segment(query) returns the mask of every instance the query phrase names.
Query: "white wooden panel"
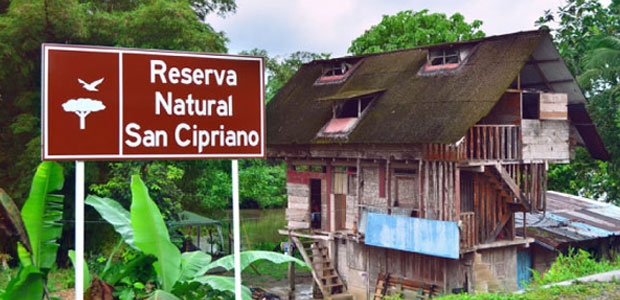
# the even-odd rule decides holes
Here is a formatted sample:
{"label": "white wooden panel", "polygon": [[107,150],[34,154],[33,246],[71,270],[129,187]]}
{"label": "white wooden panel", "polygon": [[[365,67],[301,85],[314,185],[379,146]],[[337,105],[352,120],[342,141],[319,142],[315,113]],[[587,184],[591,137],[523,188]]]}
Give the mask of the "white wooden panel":
{"label": "white wooden panel", "polygon": [[568,121],[558,120],[522,120],[522,152],[524,160],[568,160],[570,157],[569,142],[569,125]]}
{"label": "white wooden panel", "polygon": [[309,198],[307,197],[301,197],[288,195],[288,208],[291,209],[300,209],[309,210],[310,205],[309,204]]}
{"label": "white wooden panel", "polygon": [[560,93],[540,93],[540,120],[567,120],[568,116],[567,111],[567,95]]}
{"label": "white wooden panel", "polygon": [[286,210],[286,216],[287,220],[291,221],[310,222],[310,214],[308,210],[307,209],[289,208],[287,209]]}
{"label": "white wooden panel", "polygon": [[334,173],[334,180],[332,188],[334,194],[347,194],[348,188],[348,174],[346,173]]}
{"label": "white wooden panel", "polygon": [[289,195],[303,197],[309,197],[310,191],[309,186],[305,184],[291,183],[287,183],[286,188],[287,186],[287,194]]}
{"label": "white wooden panel", "polygon": [[310,228],[310,223],[308,222],[290,221],[288,221],[288,229],[306,229]]}

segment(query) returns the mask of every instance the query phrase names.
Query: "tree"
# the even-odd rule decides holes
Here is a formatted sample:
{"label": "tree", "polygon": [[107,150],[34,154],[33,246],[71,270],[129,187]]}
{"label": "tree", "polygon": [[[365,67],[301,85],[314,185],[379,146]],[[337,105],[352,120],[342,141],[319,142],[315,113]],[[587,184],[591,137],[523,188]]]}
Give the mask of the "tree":
{"label": "tree", "polygon": [[475,20],[470,24],[466,22],[464,16],[458,13],[454,14],[448,18],[445,14],[437,13],[428,14],[428,10],[425,9],[418,12],[414,12],[410,10],[400,12],[392,16],[384,15],[380,23],[373,26],[362,35],[354,40],[348,50],[349,53],[356,55],[401,49],[446,42],[453,42],[478,38],[482,38],[486,35],[479,29],[482,24],[481,20]]}
{"label": "tree", "polygon": [[[615,34],[620,27],[620,18],[618,18],[618,1],[614,0],[610,6],[606,8],[598,1],[594,0],[567,0],[565,5],[557,8],[556,14],[550,10],[546,10],[543,15],[534,23],[542,28],[551,29],[554,31],[554,39],[561,55],[575,76],[582,75],[584,68],[581,59],[586,52],[592,49],[592,41],[602,36]],[[549,24],[557,20],[559,26],[556,28],[549,28]]]}
{"label": "tree", "polygon": [[80,121],[80,129],[83,130],[86,128],[86,124],[85,120],[88,115],[92,112],[100,111],[105,109],[105,105],[101,101],[88,98],[79,98],[77,99],[70,99],[66,102],[62,104],[63,109],[67,112],[73,112],[79,117]]}
{"label": "tree", "polygon": [[578,80],[589,100],[587,108],[612,159],[609,163],[594,160],[582,149],[578,149],[576,156],[569,165],[551,165],[549,172],[549,187],[557,190],[605,200],[620,204],[620,142],[618,138],[620,134],[620,96],[617,92],[620,72],[620,49],[617,37],[620,27],[620,1],[615,0],[607,7],[594,0],[567,0],[566,4],[558,8],[554,14],[550,9],[535,24],[549,29],[548,25],[553,21],[558,21],[558,28],[552,28],[555,42],[564,60]]}
{"label": "tree", "polygon": [[0,169],[4,170],[0,178],[0,183],[15,199],[23,199],[28,189],[27,173],[33,172],[40,159],[40,85],[41,43],[67,43],[212,52],[226,52],[224,33],[215,31],[198,16],[214,12],[225,14],[236,9],[235,0],[183,0],[175,1],[153,0],[114,0],[110,1],[90,0],[54,0],[10,1],[0,0],[0,78]]}
{"label": "tree", "polygon": [[59,245],[57,241],[60,237],[62,229],[61,219],[63,196],[52,193],[61,189],[64,183],[64,177],[62,167],[54,162],[44,162],[39,165],[32,181],[30,193],[20,213],[16,213],[15,205],[0,188],[0,196],[2,200],[0,208],[0,216],[9,216],[1,221],[8,223],[1,228],[13,228],[19,235],[18,251],[20,264],[20,270],[16,277],[11,280],[0,296],[0,299],[42,299],[45,294],[49,300],[49,295],[46,282],[48,273],[55,263],[56,255]]}
{"label": "tree", "polygon": [[313,60],[322,59],[329,59],[330,54],[326,53],[322,53],[318,54],[304,51],[299,51],[291,54],[287,57],[279,57],[281,56],[270,57],[267,51],[262,49],[253,49],[249,51],[244,51],[240,54],[247,55],[261,56],[265,57],[265,69],[267,80],[265,91],[265,98],[267,104],[283,85],[295,74],[302,64],[307,63]]}
{"label": "tree", "polygon": [[[40,161],[41,141],[40,137],[41,87],[41,43],[65,43],[210,52],[226,52],[226,38],[223,32],[218,32],[199,18],[199,14],[233,12],[236,7],[234,0],[179,0],[175,1],[155,0],[48,0],[14,1],[0,0],[0,171],[0,185],[21,205],[26,197],[30,183],[28,179]],[[88,163],[86,183],[115,181],[108,172],[108,162]],[[154,170],[153,176],[178,176],[177,168],[170,171],[167,166],[180,165],[184,162],[168,162],[164,168],[154,164],[150,169],[152,162],[144,162],[144,168]],[[177,177],[161,177],[148,183],[170,186],[178,183]],[[74,204],[70,195],[65,200],[65,214],[69,216]],[[208,170],[194,173],[196,177],[183,177],[183,181],[201,180]],[[166,197],[178,201],[177,194],[178,189],[169,189]],[[178,210],[179,202],[163,207],[164,212]],[[63,235],[66,242],[61,245],[61,251],[72,239]],[[2,244],[0,251],[13,253],[14,249],[8,249]],[[64,226],[70,231],[70,226]]]}

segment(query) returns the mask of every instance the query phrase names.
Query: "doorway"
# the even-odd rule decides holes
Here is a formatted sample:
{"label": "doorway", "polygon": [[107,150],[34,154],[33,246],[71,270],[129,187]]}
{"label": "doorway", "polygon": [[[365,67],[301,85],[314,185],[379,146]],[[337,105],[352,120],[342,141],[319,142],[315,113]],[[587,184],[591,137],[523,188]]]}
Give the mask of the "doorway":
{"label": "doorway", "polygon": [[310,197],[311,229],[321,229],[322,222],[321,221],[321,200],[322,196],[321,193],[322,187],[321,189],[322,184],[320,179],[310,179]]}

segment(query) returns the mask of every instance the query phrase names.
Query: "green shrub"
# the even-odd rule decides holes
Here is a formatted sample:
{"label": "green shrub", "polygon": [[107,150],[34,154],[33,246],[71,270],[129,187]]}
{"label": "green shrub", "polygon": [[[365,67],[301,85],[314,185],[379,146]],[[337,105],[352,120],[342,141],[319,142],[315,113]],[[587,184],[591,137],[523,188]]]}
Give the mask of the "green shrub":
{"label": "green shrub", "polygon": [[553,282],[559,282],[598,273],[610,271],[620,267],[620,262],[617,257],[614,261],[603,260],[598,263],[587,251],[580,249],[576,250],[571,247],[566,255],[560,253],[551,267],[542,277],[539,273],[533,270],[533,280],[534,284],[542,285]]}

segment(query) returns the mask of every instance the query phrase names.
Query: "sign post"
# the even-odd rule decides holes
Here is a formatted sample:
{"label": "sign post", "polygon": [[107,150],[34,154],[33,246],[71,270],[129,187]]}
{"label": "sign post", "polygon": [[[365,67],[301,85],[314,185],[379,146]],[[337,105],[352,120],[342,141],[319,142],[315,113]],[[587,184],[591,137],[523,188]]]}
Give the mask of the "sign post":
{"label": "sign post", "polygon": [[234,241],[236,297],[241,298],[239,221],[238,178],[238,159],[265,157],[264,65],[263,57],[222,55],[201,53],[50,44],[42,45],[42,160],[76,160],[76,299],[83,299],[84,209],[84,160],[232,159]]}

